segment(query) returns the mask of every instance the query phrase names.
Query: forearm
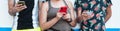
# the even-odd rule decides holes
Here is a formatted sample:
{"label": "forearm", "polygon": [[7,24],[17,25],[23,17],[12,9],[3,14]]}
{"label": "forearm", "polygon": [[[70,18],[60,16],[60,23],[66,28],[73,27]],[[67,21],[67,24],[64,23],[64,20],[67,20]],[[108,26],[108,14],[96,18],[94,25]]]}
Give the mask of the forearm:
{"label": "forearm", "polygon": [[70,22],[70,25],[74,27],[76,26],[76,20],[72,20],[72,22]]}
{"label": "forearm", "polygon": [[8,7],[9,11],[8,11],[10,15],[14,16],[16,13],[16,11],[14,9],[14,0],[8,0]]}
{"label": "forearm", "polygon": [[55,24],[57,23],[60,18],[56,17],[52,19],[45,23],[44,22],[41,26],[43,31],[44,30],[49,29],[51,27]]}
{"label": "forearm", "polygon": [[105,23],[108,21],[111,16],[112,15],[106,15],[105,19]]}
{"label": "forearm", "polygon": [[72,22],[70,23],[72,27],[73,25],[73,27],[76,26],[76,17],[75,19],[76,13],[75,14],[74,10],[71,10],[71,14]]}
{"label": "forearm", "polygon": [[9,14],[13,16],[16,16],[14,15],[18,12],[16,10],[12,9],[10,11],[9,9]]}
{"label": "forearm", "polygon": [[105,24],[107,22],[112,15],[111,9],[110,5],[107,9],[107,11],[105,19]]}
{"label": "forearm", "polygon": [[77,16],[78,14],[77,20],[80,21],[84,19],[82,19],[81,10],[78,10]]}
{"label": "forearm", "polygon": [[39,3],[39,9],[40,11],[43,5],[43,2],[41,0]]}

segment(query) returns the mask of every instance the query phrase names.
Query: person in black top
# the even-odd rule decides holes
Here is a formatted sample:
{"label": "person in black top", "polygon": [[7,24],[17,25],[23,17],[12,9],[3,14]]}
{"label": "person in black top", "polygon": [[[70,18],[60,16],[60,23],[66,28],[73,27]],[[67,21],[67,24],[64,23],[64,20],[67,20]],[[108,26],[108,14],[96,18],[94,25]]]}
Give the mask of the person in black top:
{"label": "person in black top", "polygon": [[42,5],[41,1],[42,2],[45,0],[8,0],[9,12],[10,15],[14,16],[14,19],[12,31],[32,31],[30,30],[37,31],[41,31],[40,26],[38,20],[39,22],[38,17],[38,12],[39,12]]}

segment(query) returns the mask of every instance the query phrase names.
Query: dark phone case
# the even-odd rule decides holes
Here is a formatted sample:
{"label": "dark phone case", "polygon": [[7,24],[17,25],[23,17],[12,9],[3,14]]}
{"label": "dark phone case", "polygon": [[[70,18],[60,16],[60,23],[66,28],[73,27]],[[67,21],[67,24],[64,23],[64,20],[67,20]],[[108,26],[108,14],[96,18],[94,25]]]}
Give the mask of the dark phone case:
{"label": "dark phone case", "polygon": [[22,4],[22,6],[25,5],[25,1],[18,1],[17,5],[18,4]]}

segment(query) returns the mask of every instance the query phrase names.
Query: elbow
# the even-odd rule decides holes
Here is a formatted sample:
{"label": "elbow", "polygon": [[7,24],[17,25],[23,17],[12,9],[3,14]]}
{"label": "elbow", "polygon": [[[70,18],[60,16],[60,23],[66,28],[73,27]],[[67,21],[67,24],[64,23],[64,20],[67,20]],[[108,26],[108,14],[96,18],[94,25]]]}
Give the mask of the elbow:
{"label": "elbow", "polygon": [[9,15],[14,16],[15,16],[10,10],[8,11]]}
{"label": "elbow", "polygon": [[46,30],[44,26],[45,25],[40,25],[40,27],[42,31]]}
{"label": "elbow", "polygon": [[76,25],[76,19],[77,18],[73,19],[71,23],[70,23],[72,27],[75,27]]}
{"label": "elbow", "polygon": [[77,25],[75,24],[70,25],[73,27],[74,27]]}
{"label": "elbow", "polygon": [[40,26],[41,30],[44,31],[46,29],[44,27]]}
{"label": "elbow", "polygon": [[42,31],[46,30],[47,29],[49,28],[44,24],[42,24],[44,23],[40,24],[40,27]]}
{"label": "elbow", "polygon": [[8,11],[9,15],[14,16],[16,15],[16,12],[12,11],[12,9],[11,7]]}
{"label": "elbow", "polygon": [[70,23],[72,27],[75,27],[76,26],[76,22],[75,21]]}

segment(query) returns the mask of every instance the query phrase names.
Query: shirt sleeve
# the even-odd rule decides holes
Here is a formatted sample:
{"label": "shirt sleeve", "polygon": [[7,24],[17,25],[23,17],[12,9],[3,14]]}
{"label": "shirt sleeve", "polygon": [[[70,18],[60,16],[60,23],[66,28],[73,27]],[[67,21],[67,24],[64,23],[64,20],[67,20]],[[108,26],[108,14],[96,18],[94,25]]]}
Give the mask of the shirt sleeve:
{"label": "shirt sleeve", "polygon": [[112,4],[111,0],[106,0],[107,4],[107,7],[112,5]]}

